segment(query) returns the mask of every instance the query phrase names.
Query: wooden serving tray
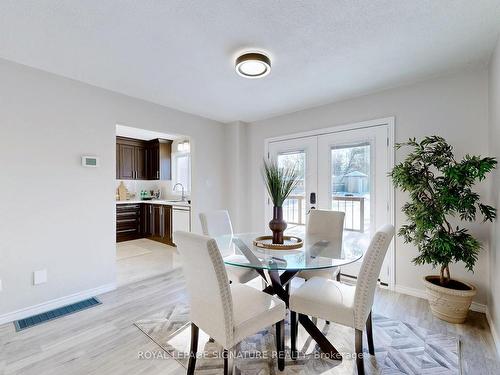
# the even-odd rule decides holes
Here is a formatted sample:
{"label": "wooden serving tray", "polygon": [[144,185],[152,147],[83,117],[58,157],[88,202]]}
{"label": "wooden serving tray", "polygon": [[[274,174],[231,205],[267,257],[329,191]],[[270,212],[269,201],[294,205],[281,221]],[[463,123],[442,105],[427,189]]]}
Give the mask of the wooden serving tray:
{"label": "wooden serving tray", "polygon": [[288,250],[301,248],[303,245],[303,241],[301,238],[294,236],[284,236],[284,244],[272,244],[272,236],[261,236],[253,239],[253,245],[260,248],[275,250]]}

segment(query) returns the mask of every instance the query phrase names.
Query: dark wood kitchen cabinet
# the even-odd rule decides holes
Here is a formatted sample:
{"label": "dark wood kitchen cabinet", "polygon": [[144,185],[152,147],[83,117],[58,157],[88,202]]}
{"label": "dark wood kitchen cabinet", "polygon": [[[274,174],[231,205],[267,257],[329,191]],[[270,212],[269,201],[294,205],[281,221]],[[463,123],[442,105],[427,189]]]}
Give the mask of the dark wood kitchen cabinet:
{"label": "dark wood kitchen cabinet", "polygon": [[131,180],[135,179],[135,147],[130,145],[124,144],[117,144],[118,149],[119,161],[119,174],[118,178],[122,179]]}
{"label": "dark wood kitchen cabinet", "polygon": [[171,180],[171,140],[157,139],[146,141],[136,139],[121,137],[116,137],[116,154],[117,174],[115,178],[125,180]]}
{"label": "dark wood kitchen cabinet", "polygon": [[152,204],[144,204],[141,212],[142,222],[141,232],[144,237],[170,245],[173,245],[172,238],[172,207],[168,205]]}
{"label": "dark wood kitchen cabinet", "polygon": [[138,146],[140,147],[135,147],[135,164],[136,172],[135,179],[140,180],[146,180],[148,179],[147,170],[147,160],[148,162],[147,153],[148,149],[144,146]]}
{"label": "dark wood kitchen cabinet", "polygon": [[158,241],[161,241],[162,237],[162,206],[158,205],[152,205],[152,215],[151,222],[152,226],[151,231],[151,239]]}
{"label": "dark wood kitchen cabinet", "polygon": [[147,180],[147,173],[148,151],[147,146],[143,141],[121,137],[117,137],[116,141],[117,155],[117,179],[132,180]]}
{"label": "dark wood kitchen cabinet", "polygon": [[162,231],[161,242],[162,242],[169,245],[175,245],[173,244],[172,221],[172,206],[162,205]]}
{"label": "dark wood kitchen cabinet", "polygon": [[142,237],[147,238],[153,237],[152,236],[152,226],[151,222],[152,218],[152,204],[148,204],[142,203],[141,206],[141,226],[140,230]]}
{"label": "dark wood kitchen cabinet", "polygon": [[148,153],[149,157],[148,170],[148,180],[171,180],[171,153],[172,141],[163,139],[156,139],[148,142]]}
{"label": "dark wood kitchen cabinet", "polygon": [[141,211],[141,204],[117,204],[116,207],[116,241],[118,242],[136,239],[142,237],[141,228],[142,228]]}

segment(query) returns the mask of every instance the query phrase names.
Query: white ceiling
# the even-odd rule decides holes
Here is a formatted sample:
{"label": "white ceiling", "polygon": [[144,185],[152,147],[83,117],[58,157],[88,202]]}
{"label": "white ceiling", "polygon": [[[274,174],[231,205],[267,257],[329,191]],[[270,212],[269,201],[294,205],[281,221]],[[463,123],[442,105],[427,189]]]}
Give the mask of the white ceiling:
{"label": "white ceiling", "polygon": [[[414,81],[471,65],[487,62],[500,30],[500,0],[259,0],[93,0],[77,1],[51,0],[1,0],[0,5],[0,57],[119,92],[224,122],[239,120],[251,121],[326,103]],[[237,75],[232,66],[237,52],[256,48],[268,52],[272,58],[273,68],[270,75],[260,80],[248,80]]]}

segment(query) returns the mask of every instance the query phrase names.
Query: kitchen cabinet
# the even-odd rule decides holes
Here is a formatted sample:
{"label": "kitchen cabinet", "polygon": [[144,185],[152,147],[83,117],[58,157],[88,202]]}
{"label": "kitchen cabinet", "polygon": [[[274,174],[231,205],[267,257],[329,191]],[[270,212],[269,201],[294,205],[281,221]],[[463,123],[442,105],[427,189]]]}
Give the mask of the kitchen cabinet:
{"label": "kitchen cabinet", "polygon": [[171,180],[171,148],[172,140],[156,139],[150,141],[146,141],[123,137],[116,137],[116,178],[124,180]]}
{"label": "kitchen cabinet", "polygon": [[142,237],[141,230],[141,204],[121,204],[116,206],[116,241],[119,242],[123,241],[136,239]]}
{"label": "kitchen cabinet", "polygon": [[141,212],[142,220],[142,225],[141,232],[144,237],[167,244],[173,245],[172,238],[172,207],[168,205],[154,204],[143,204],[143,208]]}
{"label": "kitchen cabinet", "polygon": [[169,245],[173,245],[172,234],[172,207],[167,205],[162,205],[161,220],[161,234],[160,241]]}
{"label": "kitchen cabinet", "polygon": [[151,238],[152,236],[152,205],[143,203],[141,205],[141,226],[140,231],[143,238]]}
{"label": "kitchen cabinet", "polygon": [[190,232],[191,228],[191,211],[189,206],[163,204],[155,203],[139,202],[137,203],[121,203],[116,205],[116,237],[118,242],[140,238],[146,238],[174,246],[173,239],[173,232],[178,230]]}
{"label": "kitchen cabinet", "polygon": [[116,162],[117,166],[117,179],[132,180],[143,180],[147,179],[147,148],[144,141],[121,137],[117,137],[116,142],[117,154],[117,158]]}
{"label": "kitchen cabinet", "polygon": [[149,159],[148,166],[148,180],[171,180],[171,153],[172,141],[163,139],[156,139],[148,142],[148,153]]}
{"label": "kitchen cabinet", "polygon": [[117,179],[120,174],[120,162],[119,164],[120,156],[120,148],[118,143],[116,143],[116,164],[116,178],[117,176]]}
{"label": "kitchen cabinet", "polygon": [[135,179],[140,180],[148,180],[147,167],[148,162],[147,164],[148,159],[147,157],[148,149],[144,146],[136,146],[135,148],[134,146],[135,158]]}
{"label": "kitchen cabinet", "polygon": [[135,179],[135,147],[130,145],[124,144],[119,144],[118,146],[119,152],[118,150],[119,158],[119,176],[118,178],[122,179],[131,180]]}
{"label": "kitchen cabinet", "polygon": [[152,216],[151,221],[152,225],[151,234],[151,238],[154,240],[161,241],[162,237],[162,212],[163,214],[162,206],[158,205],[152,205]]}
{"label": "kitchen cabinet", "polygon": [[147,173],[148,177],[148,180],[160,180],[160,154],[160,150],[159,145],[153,142],[149,142],[148,147],[148,169]]}

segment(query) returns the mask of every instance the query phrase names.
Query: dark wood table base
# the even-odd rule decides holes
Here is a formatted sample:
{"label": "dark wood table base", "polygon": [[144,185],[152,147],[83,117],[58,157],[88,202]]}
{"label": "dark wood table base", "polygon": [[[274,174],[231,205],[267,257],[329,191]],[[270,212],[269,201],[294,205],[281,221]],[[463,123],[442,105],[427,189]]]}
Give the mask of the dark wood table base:
{"label": "dark wood table base", "polygon": [[[292,279],[297,275],[299,271],[293,271],[289,270],[285,271],[280,275],[278,270],[268,270],[271,285],[267,286],[263,291],[272,295],[276,295],[285,302],[287,308],[289,308],[289,286]],[[338,351],[327,338],[306,315],[300,314],[298,316],[298,321],[304,328],[315,342],[317,343],[321,350],[327,358],[337,360],[342,360],[342,357]],[[292,342],[294,342],[297,328],[292,326],[296,324],[296,317],[292,317],[291,322]],[[268,281],[263,270],[258,270],[258,272],[266,281]],[[296,357],[295,347],[292,347],[292,358]]]}

